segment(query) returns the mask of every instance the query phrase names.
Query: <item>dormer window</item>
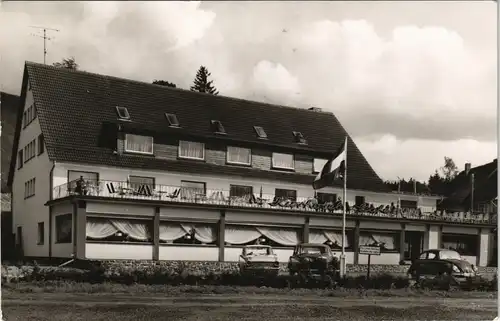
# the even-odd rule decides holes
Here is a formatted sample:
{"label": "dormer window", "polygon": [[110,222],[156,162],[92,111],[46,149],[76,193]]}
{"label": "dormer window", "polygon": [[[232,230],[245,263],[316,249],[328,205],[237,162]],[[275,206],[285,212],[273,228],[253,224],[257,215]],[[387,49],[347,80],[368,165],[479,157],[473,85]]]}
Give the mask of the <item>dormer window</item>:
{"label": "dormer window", "polygon": [[130,120],[130,115],[127,108],[126,107],[116,106],[116,112],[119,120]]}
{"label": "dormer window", "polygon": [[174,114],[169,113],[165,113],[165,116],[169,123],[169,126],[172,127],[180,127],[180,124],[176,115]]}
{"label": "dormer window", "polygon": [[307,142],[305,138],[304,137],[301,132],[298,132],[294,131],[292,132],[295,139],[295,142],[301,144],[307,144]]}
{"label": "dormer window", "polygon": [[222,134],[226,134],[225,128],[224,127],[220,121],[216,120],[213,120],[211,121],[212,129],[215,133]]}
{"label": "dormer window", "polygon": [[263,139],[267,139],[267,135],[263,128],[259,126],[254,126],[254,130],[255,130],[258,137],[258,138]]}

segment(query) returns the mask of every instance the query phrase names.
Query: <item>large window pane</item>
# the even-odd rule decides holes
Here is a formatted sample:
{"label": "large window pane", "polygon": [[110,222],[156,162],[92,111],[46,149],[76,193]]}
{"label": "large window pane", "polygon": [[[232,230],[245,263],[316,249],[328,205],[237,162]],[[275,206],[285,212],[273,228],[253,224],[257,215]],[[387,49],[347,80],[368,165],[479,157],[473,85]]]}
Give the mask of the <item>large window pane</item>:
{"label": "large window pane", "polygon": [[142,153],[151,154],[153,153],[153,137],[136,135],[130,134],[126,134],[125,139],[125,151],[128,152]]}
{"label": "large window pane", "polygon": [[204,158],[204,143],[185,141],[179,141],[179,157],[182,158],[198,159],[203,160]]}
{"label": "large window pane", "polygon": [[203,182],[185,181],[181,181],[181,198],[186,199],[195,199],[199,196],[205,195],[206,194],[206,190],[205,183]]}
{"label": "large window pane", "polygon": [[477,251],[478,249],[478,243],[479,239],[478,235],[470,235],[448,234],[442,234],[442,248],[456,251],[460,254],[466,256],[474,256],[478,255]]}
{"label": "large window pane", "polygon": [[277,153],[273,153],[272,156],[272,166],[275,168],[290,169],[294,169],[294,155],[292,154]]}
{"label": "large window pane", "polygon": [[129,185],[131,189],[140,194],[144,194],[149,196],[151,193],[155,188],[155,178],[151,177],[131,176],[129,176]]}
{"label": "large window pane", "polygon": [[249,165],[251,162],[251,150],[247,148],[235,147],[229,146],[227,149],[227,162],[230,163],[242,164]]}
{"label": "large window pane", "polygon": [[73,226],[72,218],[72,214],[65,214],[63,215],[59,215],[55,217],[56,233],[56,243],[71,243],[72,241],[72,224]]}
{"label": "large window pane", "polygon": [[275,189],[275,198],[282,199],[288,199],[296,202],[297,194],[296,190],[280,189],[276,188],[278,189]]}

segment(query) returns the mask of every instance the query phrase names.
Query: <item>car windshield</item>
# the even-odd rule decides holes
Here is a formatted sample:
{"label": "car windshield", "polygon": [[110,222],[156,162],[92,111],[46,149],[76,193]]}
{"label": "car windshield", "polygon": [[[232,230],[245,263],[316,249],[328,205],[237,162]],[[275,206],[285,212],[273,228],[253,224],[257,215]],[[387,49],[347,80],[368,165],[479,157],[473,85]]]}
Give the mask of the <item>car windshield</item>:
{"label": "car windshield", "polygon": [[449,250],[443,250],[445,251],[440,251],[440,258],[443,259],[452,259],[461,260],[461,257],[459,253],[455,251]]}
{"label": "car windshield", "polygon": [[263,255],[271,255],[272,253],[272,252],[271,248],[265,247],[250,247],[252,248],[247,248],[244,250],[244,254],[247,255],[256,255],[254,256]]}
{"label": "car windshield", "polygon": [[299,254],[305,253],[306,254],[322,254],[326,253],[326,249],[323,247],[300,247],[302,248],[298,250]]}

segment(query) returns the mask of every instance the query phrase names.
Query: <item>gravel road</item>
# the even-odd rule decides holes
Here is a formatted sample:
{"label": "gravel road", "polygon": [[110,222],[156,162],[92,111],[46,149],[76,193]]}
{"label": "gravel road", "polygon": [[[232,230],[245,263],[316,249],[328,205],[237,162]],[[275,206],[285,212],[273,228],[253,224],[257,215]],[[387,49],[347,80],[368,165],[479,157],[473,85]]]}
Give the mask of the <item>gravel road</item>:
{"label": "gravel road", "polygon": [[2,298],[2,307],[4,320],[90,320],[94,321],[107,320],[226,320],[313,320],[457,320],[493,320],[497,315],[497,300],[490,298],[458,299],[454,298],[376,297],[352,298],[320,297],[308,295],[302,296],[270,295],[224,295],[168,297],[149,294],[74,294],[52,293],[10,293]]}

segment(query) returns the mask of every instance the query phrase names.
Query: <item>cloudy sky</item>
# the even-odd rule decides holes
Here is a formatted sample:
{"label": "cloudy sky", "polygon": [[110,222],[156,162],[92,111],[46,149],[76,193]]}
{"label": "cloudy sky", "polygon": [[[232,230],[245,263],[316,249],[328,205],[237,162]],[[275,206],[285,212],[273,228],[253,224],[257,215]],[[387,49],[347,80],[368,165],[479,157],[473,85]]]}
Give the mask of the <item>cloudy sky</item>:
{"label": "cloudy sky", "polygon": [[162,79],[176,83],[178,87],[189,88],[198,67],[203,64],[211,71],[215,83],[222,95],[302,107],[316,106],[334,112],[346,128],[369,161],[382,178],[411,177],[424,180],[443,163],[444,156],[452,157],[461,170],[466,162],[472,162],[473,166],[492,161],[497,155],[497,48],[496,2],[487,1],[461,2],[362,2],[142,2],[16,2],[0,2],[0,90],[19,94],[24,60],[43,62],[43,40],[29,35],[38,31],[28,26],[43,26],[60,29],[48,44],[48,64],[57,61],[63,57],[74,56],[83,70],[146,81]]}

